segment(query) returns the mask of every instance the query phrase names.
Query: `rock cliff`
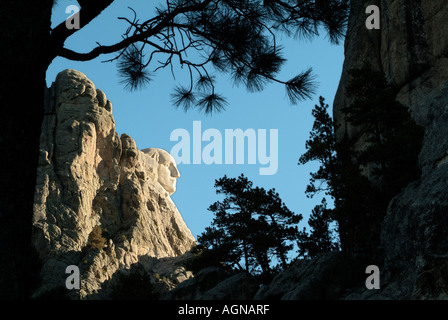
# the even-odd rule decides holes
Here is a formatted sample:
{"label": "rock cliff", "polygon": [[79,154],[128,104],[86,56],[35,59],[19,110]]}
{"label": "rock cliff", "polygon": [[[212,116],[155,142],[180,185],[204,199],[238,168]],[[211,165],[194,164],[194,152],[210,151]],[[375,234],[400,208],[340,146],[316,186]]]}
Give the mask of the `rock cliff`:
{"label": "rock cliff", "polygon": [[[375,70],[382,71],[389,82],[399,88],[397,100],[407,106],[416,122],[426,130],[419,161],[422,172],[421,179],[410,184],[398,195],[391,202],[382,225],[381,241],[385,260],[382,269],[382,289],[375,293],[353,294],[351,298],[379,298],[402,299],[448,298],[448,280],[445,275],[448,270],[448,131],[448,25],[445,20],[448,15],[448,2],[444,0],[423,1],[417,0],[375,0],[367,1],[353,0],[351,4],[351,9],[345,45],[345,60],[339,88],[334,103],[334,118],[339,126],[337,133],[340,138],[345,133],[354,138],[358,130],[346,122],[340,110],[349,104],[346,92],[349,69],[360,67],[367,60]],[[379,30],[368,30],[365,26],[367,15],[364,11],[368,5],[377,5],[381,11],[381,24]],[[354,149],[363,143],[360,139]]]}
{"label": "rock cliff", "polygon": [[79,266],[81,277],[81,288],[70,293],[73,298],[89,298],[101,293],[103,284],[111,280],[118,270],[126,270],[139,263],[146,269],[155,267],[155,261],[164,261],[163,265],[172,267],[173,273],[177,267],[173,261],[166,263],[169,258],[183,256],[196,242],[170,197],[175,190],[175,181],[179,176],[175,163],[166,151],[158,149],[138,150],[135,141],[124,133],[120,138],[115,130],[111,101],[82,73],[74,70],[66,70],[60,73],[47,93],[46,114],[42,127],[40,155],[36,186],[33,225],[33,242],[42,260],[42,284],[36,296],[52,289],[65,286],[66,268],[69,264]]}

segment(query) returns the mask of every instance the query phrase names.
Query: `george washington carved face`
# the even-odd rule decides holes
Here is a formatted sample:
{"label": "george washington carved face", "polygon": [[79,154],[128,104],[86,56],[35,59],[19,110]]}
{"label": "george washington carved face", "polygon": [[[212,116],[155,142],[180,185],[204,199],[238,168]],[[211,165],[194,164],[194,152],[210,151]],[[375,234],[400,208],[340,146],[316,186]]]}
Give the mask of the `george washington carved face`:
{"label": "george washington carved face", "polygon": [[155,166],[154,171],[156,179],[163,188],[171,195],[176,191],[176,181],[180,176],[176,163],[173,157],[166,151],[162,149],[158,148],[149,148],[141,151],[147,154],[153,159],[155,160]]}

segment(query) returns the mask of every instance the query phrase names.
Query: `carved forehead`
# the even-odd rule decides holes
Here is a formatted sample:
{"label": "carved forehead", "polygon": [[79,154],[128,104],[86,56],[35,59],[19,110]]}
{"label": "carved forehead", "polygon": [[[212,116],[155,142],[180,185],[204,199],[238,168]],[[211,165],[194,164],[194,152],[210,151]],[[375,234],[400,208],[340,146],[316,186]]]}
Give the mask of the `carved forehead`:
{"label": "carved forehead", "polygon": [[174,159],[170,154],[170,153],[163,149],[157,148],[148,148],[141,151],[147,154],[152,158],[156,160],[158,163],[162,163],[171,162],[176,165],[176,163]]}
{"label": "carved forehead", "polygon": [[176,164],[174,159],[173,158],[170,154],[170,153],[165,150],[161,149],[159,149],[159,163],[172,162],[175,164]]}

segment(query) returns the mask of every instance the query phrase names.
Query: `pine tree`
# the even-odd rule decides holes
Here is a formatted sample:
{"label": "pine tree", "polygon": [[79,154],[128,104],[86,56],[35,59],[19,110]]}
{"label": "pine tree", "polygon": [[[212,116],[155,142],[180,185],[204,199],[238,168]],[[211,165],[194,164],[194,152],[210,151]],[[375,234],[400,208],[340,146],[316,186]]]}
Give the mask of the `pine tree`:
{"label": "pine tree", "polygon": [[209,207],[209,211],[213,212],[214,216],[211,226],[197,238],[200,244],[220,254],[222,261],[250,273],[256,273],[259,268],[263,276],[269,278],[272,272],[272,257],[275,256],[280,262],[280,267],[285,269],[288,265],[288,253],[293,247],[292,242],[297,236],[297,225],[303,217],[299,214],[295,214],[287,208],[274,189],[267,190],[259,187],[253,187],[253,183],[242,174],[237,178],[229,178],[225,176],[215,181],[216,192],[225,196],[224,200],[216,202]]}
{"label": "pine tree", "polygon": [[327,110],[329,106],[325,102],[324,98],[320,96],[319,103],[312,111],[312,115],[315,118],[309,140],[307,140],[305,145],[307,150],[299,159],[299,165],[303,165],[311,161],[318,161],[320,166],[317,172],[311,174],[310,182],[306,190],[307,197],[312,197],[320,191],[324,191],[328,195],[334,195],[336,186],[335,179],[336,179],[338,162],[337,163],[336,144],[336,140],[334,130],[334,123]]}
{"label": "pine tree", "polygon": [[[337,144],[334,131],[334,123],[327,110],[329,106],[325,102],[325,98],[319,97],[319,104],[314,107],[312,114],[315,118],[309,140],[306,141],[306,147],[307,151],[299,158],[299,165],[303,165],[312,161],[317,161],[320,165],[317,171],[311,174],[310,182],[305,190],[308,197],[313,197],[320,192],[324,192],[331,197],[337,203],[340,197],[341,167],[337,155]],[[311,228],[311,232],[309,235],[304,229],[300,234],[298,239],[299,255],[313,257],[318,253],[332,251],[338,248],[337,240],[332,234],[330,227],[331,223],[338,221],[336,211],[332,209],[328,209],[325,197],[321,204],[316,206],[313,211],[308,223]]]}
{"label": "pine tree", "polygon": [[325,198],[323,198],[321,204],[315,206],[309,219],[308,223],[311,228],[310,233],[306,232],[305,227],[299,234],[298,238],[299,256],[310,258],[314,258],[320,253],[334,251],[339,249],[338,243],[331,228],[331,224],[333,221],[332,215],[334,214],[332,209],[327,208],[327,202]]}

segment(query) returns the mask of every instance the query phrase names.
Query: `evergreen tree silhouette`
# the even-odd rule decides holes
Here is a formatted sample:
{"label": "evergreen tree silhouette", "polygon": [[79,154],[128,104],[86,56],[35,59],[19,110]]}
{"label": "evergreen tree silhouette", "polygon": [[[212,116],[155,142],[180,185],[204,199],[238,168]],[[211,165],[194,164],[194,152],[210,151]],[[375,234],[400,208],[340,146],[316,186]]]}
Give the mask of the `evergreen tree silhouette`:
{"label": "evergreen tree silhouette", "polygon": [[294,213],[288,209],[274,189],[267,190],[259,187],[253,187],[253,183],[242,174],[237,178],[224,177],[216,180],[215,185],[217,194],[223,194],[225,198],[212,204],[209,209],[214,215],[212,226],[208,228],[198,238],[199,243],[213,251],[218,252],[222,261],[248,273],[257,273],[259,268],[263,277],[268,278],[272,275],[272,256],[276,257],[280,263],[280,268],[286,268],[288,264],[288,253],[293,247],[292,243],[297,237],[297,225],[301,220],[303,216]]}

